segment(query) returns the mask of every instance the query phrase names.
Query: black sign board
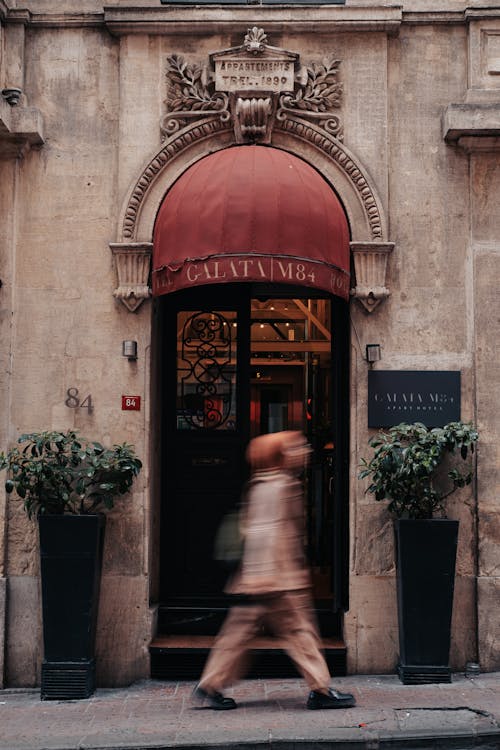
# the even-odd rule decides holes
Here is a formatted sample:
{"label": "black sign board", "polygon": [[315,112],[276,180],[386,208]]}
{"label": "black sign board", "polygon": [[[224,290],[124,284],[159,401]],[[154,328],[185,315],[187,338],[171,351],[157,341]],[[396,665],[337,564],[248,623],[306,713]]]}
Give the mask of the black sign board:
{"label": "black sign board", "polygon": [[429,427],[439,427],[451,422],[460,420],[460,371],[394,371],[370,370],[368,374],[368,427],[391,427],[403,422],[420,422]]}

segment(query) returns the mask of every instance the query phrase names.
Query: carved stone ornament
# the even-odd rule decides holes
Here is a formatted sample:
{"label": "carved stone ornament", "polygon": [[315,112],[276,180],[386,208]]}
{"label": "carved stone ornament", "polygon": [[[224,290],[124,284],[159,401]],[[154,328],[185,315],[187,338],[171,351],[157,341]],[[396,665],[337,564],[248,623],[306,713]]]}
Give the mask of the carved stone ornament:
{"label": "carved stone ornament", "polygon": [[111,243],[110,245],[115,261],[119,285],[113,294],[115,298],[122,302],[130,312],[135,312],[146,298],[151,297],[151,290],[149,286],[150,267],[152,248],[152,243],[135,243],[125,244]]}
{"label": "carved stone ornament", "polygon": [[372,312],[378,305],[390,295],[390,291],[386,288],[386,273],[388,256],[394,250],[394,243],[384,243],[378,242],[362,243],[352,242],[350,246],[353,255],[356,281],[356,286],[351,291],[352,296],[357,299],[368,313]]}
{"label": "carved stone ornament", "polygon": [[309,120],[340,140],[344,139],[341,117],[334,113],[341,105],[343,85],[338,79],[340,61],[332,59],[301,67],[298,54],[268,45],[265,31],[254,26],[246,34],[243,45],[211,54],[207,66],[188,62],[176,53],[167,59],[167,76],[168,86],[166,103],[167,111],[161,122],[162,137],[166,139],[191,121],[215,115],[224,123],[233,123],[236,143],[270,143],[275,120],[284,121],[291,117]]}

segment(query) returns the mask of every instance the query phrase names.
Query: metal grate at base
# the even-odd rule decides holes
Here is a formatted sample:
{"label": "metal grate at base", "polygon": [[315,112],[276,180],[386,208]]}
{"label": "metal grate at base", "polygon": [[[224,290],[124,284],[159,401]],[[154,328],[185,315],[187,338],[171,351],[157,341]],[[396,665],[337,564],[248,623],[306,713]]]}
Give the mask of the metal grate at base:
{"label": "metal grate at base", "polygon": [[42,667],[41,692],[41,700],[75,700],[89,698],[95,690],[95,659],[88,662],[43,662]]}
{"label": "metal grate at base", "polygon": [[398,665],[398,675],[402,683],[407,685],[451,683],[451,669],[447,667],[421,666],[405,665]]}

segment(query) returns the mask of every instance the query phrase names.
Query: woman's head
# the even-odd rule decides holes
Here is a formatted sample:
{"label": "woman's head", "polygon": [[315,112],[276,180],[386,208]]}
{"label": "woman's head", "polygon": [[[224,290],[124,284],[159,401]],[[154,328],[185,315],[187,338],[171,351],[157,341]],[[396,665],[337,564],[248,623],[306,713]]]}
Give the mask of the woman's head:
{"label": "woman's head", "polygon": [[285,469],[293,471],[299,470],[305,466],[310,450],[304,435],[299,431],[283,431],[259,436],[250,441],[246,454],[247,459],[253,471],[259,471],[275,469]]}

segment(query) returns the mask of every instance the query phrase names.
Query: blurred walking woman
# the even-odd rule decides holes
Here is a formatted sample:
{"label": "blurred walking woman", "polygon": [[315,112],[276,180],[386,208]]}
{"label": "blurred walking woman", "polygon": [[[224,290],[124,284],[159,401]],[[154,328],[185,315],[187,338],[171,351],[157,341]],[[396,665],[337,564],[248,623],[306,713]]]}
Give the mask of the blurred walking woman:
{"label": "blurred walking woman", "polygon": [[345,708],[355,706],[353,695],[330,689],[330,676],[326,662],[321,652],[319,634],[312,608],[310,576],[304,553],[303,506],[302,487],[296,475],[306,466],[310,449],[302,433],[293,430],[259,436],[251,441],[247,450],[247,458],[251,468],[251,477],[246,489],[241,522],[245,542],[241,566],[227,587],[228,593],[245,595],[246,602],[231,609],[211,651],[199,683],[193,694],[196,701],[204,703],[217,710],[237,708],[236,702],[222,693],[225,688],[243,676],[252,640],[264,624],[283,642],[287,652],[306,681],[310,689],[307,705],[308,709]]}

